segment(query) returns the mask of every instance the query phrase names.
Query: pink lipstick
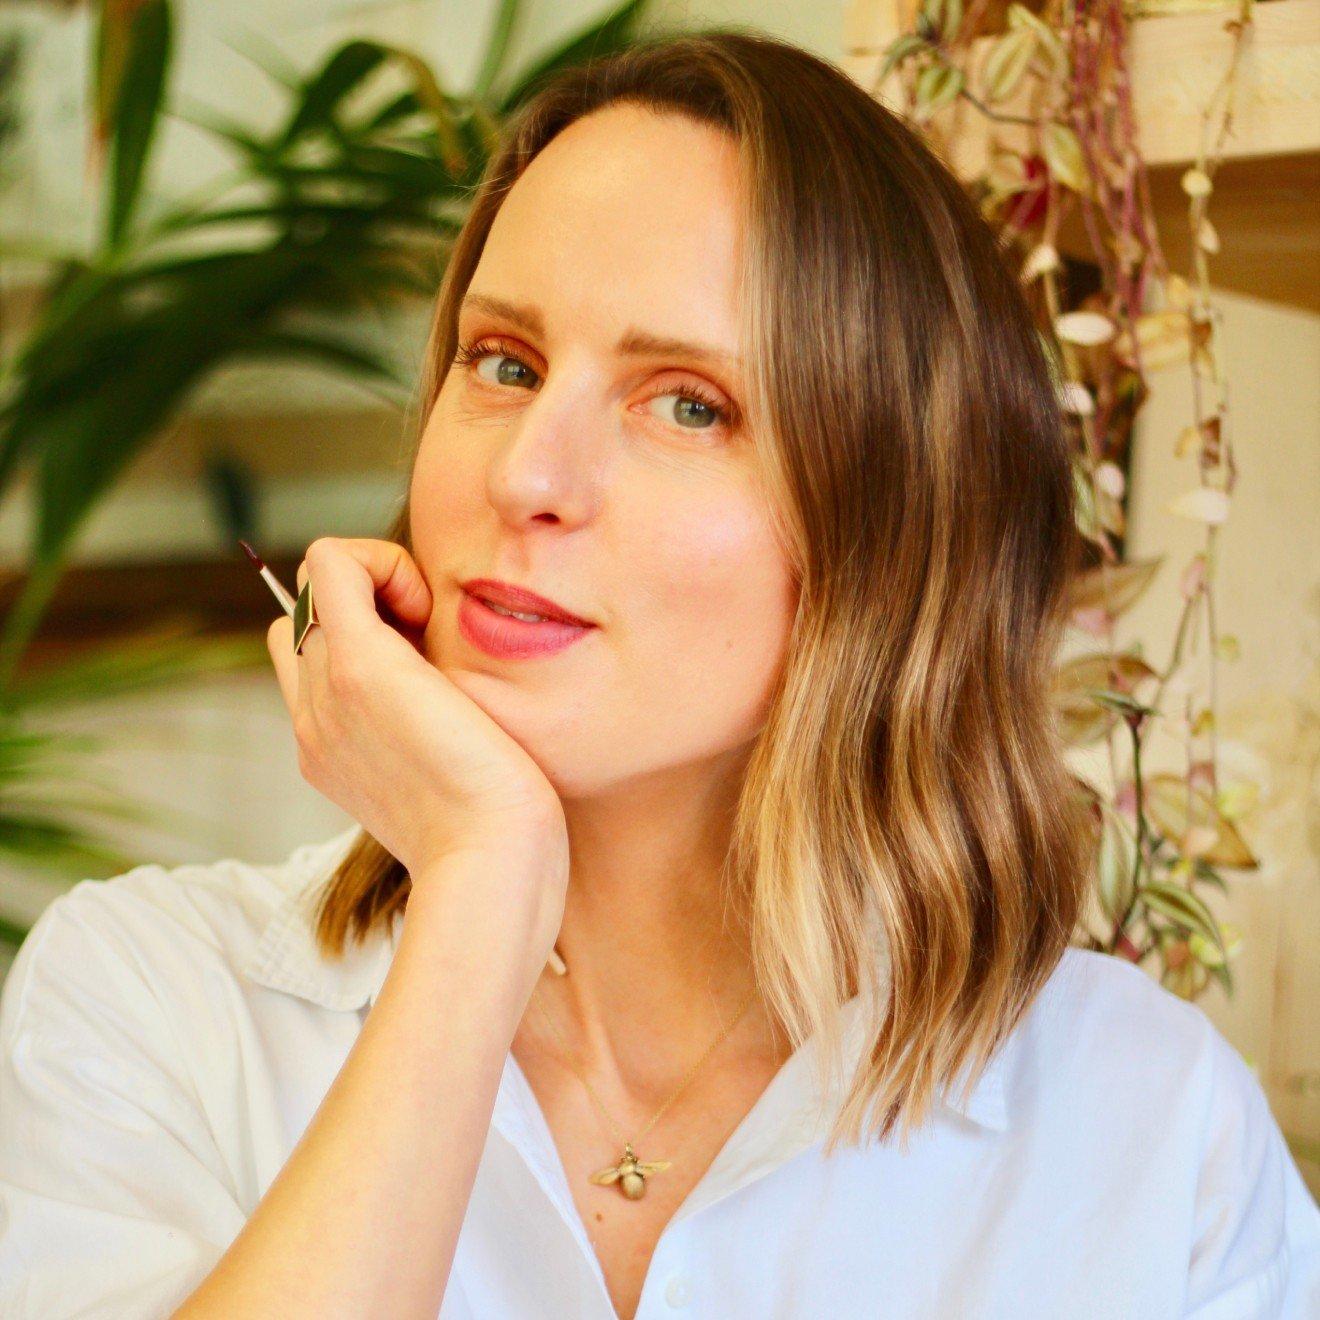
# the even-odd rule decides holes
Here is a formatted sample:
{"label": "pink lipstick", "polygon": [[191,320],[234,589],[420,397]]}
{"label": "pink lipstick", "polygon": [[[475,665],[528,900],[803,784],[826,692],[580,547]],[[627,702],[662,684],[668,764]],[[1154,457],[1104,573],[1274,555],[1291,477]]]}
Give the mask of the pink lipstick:
{"label": "pink lipstick", "polygon": [[460,584],[465,591],[472,595],[509,611],[536,615],[583,627],[590,626],[592,622],[569,611],[554,601],[516,584],[488,578],[468,579]]}
{"label": "pink lipstick", "polygon": [[[521,591],[514,592],[505,584],[499,584],[499,593],[488,580],[476,580],[470,585],[485,594],[488,585],[494,604],[472,593],[468,583],[464,585],[458,611],[458,624],[461,635],[474,646],[493,657],[505,659],[531,658],[558,653],[593,629],[595,624],[570,621],[576,618],[544,598]],[[553,610],[555,617],[544,617],[539,621],[524,620],[499,612],[502,608],[517,609],[519,613],[536,613]],[[505,601],[513,599],[522,603],[505,605]]]}

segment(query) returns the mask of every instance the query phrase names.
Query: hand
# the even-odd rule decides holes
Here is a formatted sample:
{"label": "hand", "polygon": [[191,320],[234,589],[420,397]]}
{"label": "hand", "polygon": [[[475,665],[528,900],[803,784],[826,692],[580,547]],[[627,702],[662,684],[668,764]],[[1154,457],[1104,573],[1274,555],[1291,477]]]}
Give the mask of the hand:
{"label": "hand", "polygon": [[[418,566],[402,545],[378,539],[322,537],[310,543],[297,575],[299,591],[311,573],[318,626],[309,629],[300,654],[294,654],[292,618],[282,615],[267,630],[267,642],[297,739],[300,771],[308,782],[347,811],[417,879],[455,853],[494,855],[510,850],[562,859],[566,883],[567,835],[559,797],[529,754],[463,691],[424,658],[419,643],[432,609],[432,593]],[[398,624],[397,628],[377,614],[377,599]]]}

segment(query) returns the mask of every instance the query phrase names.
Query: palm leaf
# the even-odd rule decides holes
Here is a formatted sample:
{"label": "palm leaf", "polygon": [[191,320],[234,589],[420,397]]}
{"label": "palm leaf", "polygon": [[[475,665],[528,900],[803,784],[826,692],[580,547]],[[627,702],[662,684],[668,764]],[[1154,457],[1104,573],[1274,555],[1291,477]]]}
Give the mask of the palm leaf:
{"label": "palm leaf", "polygon": [[490,39],[487,43],[482,63],[473,86],[473,98],[478,101],[484,101],[502,68],[512,36],[517,26],[521,6],[519,0],[501,0],[493,25]]}
{"label": "palm leaf", "polygon": [[520,74],[510,88],[499,94],[496,103],[501,116],[508,116],[560,71],[606,57],[635,43],[639,24],[646,7],[647,0],[628,0],[602,19],[589,25]]}
{"label": "palm leaf", "polygon": [[385,49],[377,43],[365,40],[352,40],[338,48],[303,87],[301,96],[276,142],[278,148],[287,149],[300,137],[330,125],[341,102],[361,84],[385,59]]}
{"label": "palm leaf", "polygon": [[108,247],[117,248],[123,240],[141,191],[146,164],[160,115],[171,46],[171,12],[168,0],[146,0],[133,12],[127,61],[115,101],[111,158],[111,183],[106,241]]}
{"label": "palm leaf", "polygon": [[45,711],[72,704],[157,689],[166,683],[190,681],[206,676],[270,663],[264,639],[241,635],[237,637],[208,637],[200,634],[196,622],[167,621],[114,643],[44,667],[38,674],[11,683],[2,695],[8,712]]}

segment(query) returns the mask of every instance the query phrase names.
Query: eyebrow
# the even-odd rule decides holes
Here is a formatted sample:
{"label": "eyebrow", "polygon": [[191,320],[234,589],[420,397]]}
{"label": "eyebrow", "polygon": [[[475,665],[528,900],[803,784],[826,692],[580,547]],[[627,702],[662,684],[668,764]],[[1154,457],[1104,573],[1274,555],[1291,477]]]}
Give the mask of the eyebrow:
{"label": "eyebrow", "polygon": [[[621,337],[616,346],[617,352],[630,356],[683,356],[732,371],[740,369],[741,361],[737,355],[707,344],[676,338],[656,335],[631,327]],[[491,295],[468,293],[459,310],[479,310],[503,318],[533,336],[544,338],[544,322],[538,309],[526,304],[517,304]]]}

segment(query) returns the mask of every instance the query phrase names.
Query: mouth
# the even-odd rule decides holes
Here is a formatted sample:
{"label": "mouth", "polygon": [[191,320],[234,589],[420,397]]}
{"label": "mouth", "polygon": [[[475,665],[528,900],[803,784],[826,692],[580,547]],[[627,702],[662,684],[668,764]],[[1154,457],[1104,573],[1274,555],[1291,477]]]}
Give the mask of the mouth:
{"label": "mouth", "polygon": [[481,602],[499,615],[530,625],[552,623],[583,628],[596,627],[594,623],[570,611],[551,600],[527,589],[509,583],[491,579],[472,579],[459,584],[466,594]]}
{"label": "mouth", "polygon": [[596,629],[593,623],[580,624],[524,611],[509,611],[497,603],[490,602],[464,588],[457,614],[457,625],[460,636],[470,645],[489,656],[502,661],[534,660],[548,658],[586,638]]}

